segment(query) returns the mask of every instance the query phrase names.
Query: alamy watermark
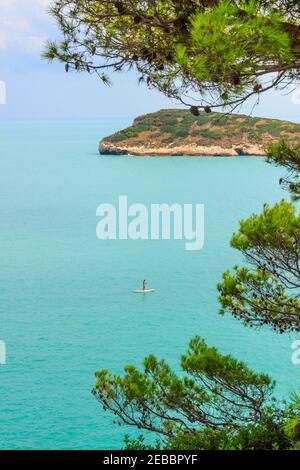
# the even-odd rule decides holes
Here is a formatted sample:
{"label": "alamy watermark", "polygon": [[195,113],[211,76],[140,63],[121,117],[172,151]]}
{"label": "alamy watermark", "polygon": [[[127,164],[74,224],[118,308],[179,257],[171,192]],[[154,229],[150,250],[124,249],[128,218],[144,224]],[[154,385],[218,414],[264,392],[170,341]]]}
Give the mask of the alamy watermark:
{"label": "alamy watermark", "polygon": [[292,353],[291,360],[294,365],[300,365],[300,340],[296,340],[292,343],[291,348],[295,351]]}
{"label": "alamy watermark", "polygon": [[152,204],[148,207],[140,203],[136,203],[129,205],[127,196],[119,196],[118,207],[109,203],[103,203],[98,206],[96,214],[100,219],[97,224],[96,231],[97,237],[101,240],[125,240],[129,239],[134,240],[172,240],[185,240],[185,250],[190,251],[201,250],[204,245],[204,205],[199,203],[195,204],[180,204],[176,203],[170,204]]}
{"label": "alamy watermark", "polygon": [[4,341],[0,340],[0,365],[5,365],[6,363],[6,345]]}
{"label": "alamy watermark", "polygon": [[0,80],[0,105],[5,105],[6,103],[6,85],[4,81],[2,80]]}

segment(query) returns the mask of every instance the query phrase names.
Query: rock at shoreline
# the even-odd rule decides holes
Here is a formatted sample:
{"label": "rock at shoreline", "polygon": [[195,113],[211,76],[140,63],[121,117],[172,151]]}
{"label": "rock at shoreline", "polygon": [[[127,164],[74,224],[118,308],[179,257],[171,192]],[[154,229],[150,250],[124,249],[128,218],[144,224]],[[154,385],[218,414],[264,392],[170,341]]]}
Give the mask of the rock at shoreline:
{"label": "rock at shoreline", "polygon": [[135,118],[133,125],[110,136],[105,138],[100,142],[99,149],[100,154],[113,155],[160,156],[231,156],[246,155],[261,156],[266,154],[266,145],[283,139],[291,143],[300,141],[300,125],[290,122],[271,119],[249,117],[244,115],[215,113],[208,114],[202,111],[198,117],[193,116],[188,110],[168,109]]}

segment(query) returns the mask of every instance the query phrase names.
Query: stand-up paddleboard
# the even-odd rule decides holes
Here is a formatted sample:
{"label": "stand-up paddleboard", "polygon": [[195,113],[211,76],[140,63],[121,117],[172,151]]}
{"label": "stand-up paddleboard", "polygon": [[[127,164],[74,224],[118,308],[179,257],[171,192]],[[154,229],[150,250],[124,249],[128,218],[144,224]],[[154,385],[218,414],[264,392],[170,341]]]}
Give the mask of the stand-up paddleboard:
{"label": "stand-up paddleboard", "polygon": [[135,293],[151,293],[155,292],[155,289],[138,289],[133,291]]}

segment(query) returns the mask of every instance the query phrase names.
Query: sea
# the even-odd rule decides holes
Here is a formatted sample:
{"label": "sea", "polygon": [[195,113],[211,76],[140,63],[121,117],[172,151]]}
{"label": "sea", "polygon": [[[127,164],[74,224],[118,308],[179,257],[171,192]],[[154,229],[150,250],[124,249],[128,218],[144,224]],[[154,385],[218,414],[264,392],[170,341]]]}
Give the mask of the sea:
{"label": "sea", "polygon": [[[0,121],[0,340],[6,347],[6,362],[0,365],[0,449],[122,449],[124,434],[135,435],[135,429],[113,424],[113,417],[103,410],[91,393],[95,381],[94,372],[104,368],[120,374],[129,363],[140,367],[144,357],[151,353],[165,360],[180,374],[180,357],[187,349],[189,340],[197,335],[203,337],[208,344],[247,363],[254,370],[267,373],[276,380],[276,394],[281,400],[300,387],[300,366],[292,363],[292,344],[298,335],[278,335],[269,329],[255,330],[244,326],[229,314],[221,317],[216,286],[224,271],[244,262],[240,254],[230,247],[231,234],[238,228],[238,221],[262,210],[264,203],[273,204],[289,196],[280,188],[278,181],[285,171],[267,164],[261,157],[163,157],[99,156],[98,150],[99,139],[129,125],[130,119],[101,119],[97,120]],[[184,240],[101,240],[96,236],[97,208],[104,203],[117,207],[119,196],[127,196],[129,204],[203,204],[205,208],[204,225],[204,245],[201,250],[187,251]],[[139,288],[144,278],[156,292],[148,295],[133,294],[133,290]]]}

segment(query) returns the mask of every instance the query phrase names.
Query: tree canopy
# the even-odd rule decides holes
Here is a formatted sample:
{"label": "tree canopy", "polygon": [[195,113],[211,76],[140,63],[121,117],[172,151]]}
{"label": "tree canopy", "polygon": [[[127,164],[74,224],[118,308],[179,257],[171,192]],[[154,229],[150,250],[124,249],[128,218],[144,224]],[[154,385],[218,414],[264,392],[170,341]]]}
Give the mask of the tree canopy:
{"label": "tree canopy", "polygon": [[289,191],[293,196],[293,200],[298,200],[300,195],[300,183],[299,179],[300,169],[300,144],[291,145],[284,141],[272,144],[268,148],[267,157],[267,161],[277,166],[283,167],[287,170],[287,174],[279,181],[283,188]]}
{"label": "tree canopy", "polygon": [[288,404],[278,402],[273,395],[275,382],[265,374],[253,372],[245,363],[238,361],[230,356],[220,354],[216,348],[209,347],[201,337],[196,337],[190,341],[188,352],[181,357],[180,370],[176,374],[164,360],[159,360],[152,355],[144,359],[142,371],[134,366],[125,366],[123,375],[113,374],[105,370],[96,372],[96,383],[92,392],[105,410],[111,412],[115,417],[115,424],[132,426],[140,430],[154,433],[157,438],[155,444],[149,444],[144,433],[133,439],[125,436],[125,448],[129,450],[136,449],[205,450],[278,450],[299,449],[300,437],[300,397],[295,392]]}
{"label": "tree canopy", "polygon": [[[115,415],[115,423],[124,424],[152,432],[159,436],[164,447],[177,449],[247,448],[285,448],[292,444],[283,431],[283,411],[273,397],[274,383],[267,375],[253,372],[243,363],[229,356],[222,355],[214,348],[209,347],[199,336],[190,341],[188,352],[181,359],[181,372],[177,374],[173,372],[166,362],[151,355],[144,360],[142,371],[133,366],[125,366],[123,375],[110,374],[106,369],[96,373],[96,382],[93,393],[102,405],[104,410],[108,410]],[[144,440],[140,438],[135,441],[125,440],[129,448],[136,447],[143,448]],[[295,417],[292,413],[290,418]]]}
{"label": "tree canopy", "polygon": [[140,79],[168,96],[190,106],[193,113],[197,114],[200,107],[209,112],[213,107],[226,106],[234,109],[250,97],[258,97],[263,92],[274,87],[286,86],[299,76],[300,64],[300,10],[298,1],[284,0],[279,1],[259,0],[109,0],[54,0],[51,7],[51,13],[56,20],[63,37],[60,43],[50,42],[43,56],[49,60],[58,59],[65,64],[66,71],[73,70],[95,73],[107,84],[110,80],[110,71],[115,72],[134,67],[138,72]]}
{"label": "tree canopy", "polygon": [[250,267],[235,268],[234,272],[227,271],[223,275],[223,281],[219,284],[220,300],[223,308],[222,312],[229,310],[246,325],[259,326],[267,324],[277,331],[282,333],[288,331],[300,331],[300,299],[299,295],[300,281],[300,217],[297,213],[294,205],[283,200],[272,208],[265,204],[262,214],[253,214],[250,218],[240,221],[239,230],[232,237],[231,246],[241,252]]}

